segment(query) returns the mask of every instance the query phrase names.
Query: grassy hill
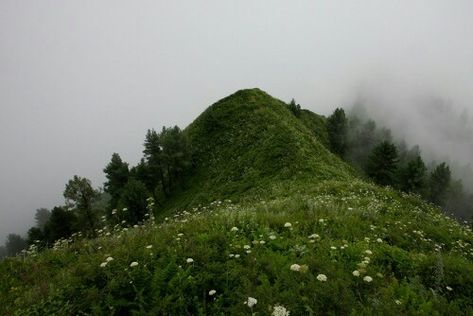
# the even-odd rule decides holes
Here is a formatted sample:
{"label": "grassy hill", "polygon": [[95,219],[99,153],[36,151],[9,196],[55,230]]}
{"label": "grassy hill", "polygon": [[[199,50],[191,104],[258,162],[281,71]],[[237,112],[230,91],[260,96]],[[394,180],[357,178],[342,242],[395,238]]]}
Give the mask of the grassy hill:
{"label": "grassy hill", "polygon": [[273,191],[285,183],[304,182],[303,188],[309,183],[317,183],[324,180],[349,180],[355,175],[353,169],[326,150],[327,137],[324,118],[304,109],[299,118],[293,115],[288,109],[285,103],[272,97],[259,89],[248,89],[239,91],[217,102],[201,114],[185,131],[192,145],[197,166],[195,173],[188,181],[185,192],[179,192],[167,207],[186,207],[221,199],[230,199],[237,201],[254,197],[265,198],[280,196],[280,190]]}
{"label": "grassy hill", "polygon": [[183,190],[175,194],[166,206],[166,218],[151,219],[142,226],[131,227],[103,227],[100,238],[89,240],[76,237],[58,242],[54,248],[38,254],[33,251],[28,256],[8,259],[0,263],[0,314],[5,315],[250,315],[270,315],[277,310],[283,316],[283,308],[293,315],[395,315],[404,314],[427,315],[473,315],[473,235],[470,229],[443,215],[439,210],[415,197],[367,183],[357,177],[355,171],[325,149],[324,118],[305,110],[296,118],[282,102],[257,89],[239,91],[209,107],[185,130],[195,151],[196,169]]}

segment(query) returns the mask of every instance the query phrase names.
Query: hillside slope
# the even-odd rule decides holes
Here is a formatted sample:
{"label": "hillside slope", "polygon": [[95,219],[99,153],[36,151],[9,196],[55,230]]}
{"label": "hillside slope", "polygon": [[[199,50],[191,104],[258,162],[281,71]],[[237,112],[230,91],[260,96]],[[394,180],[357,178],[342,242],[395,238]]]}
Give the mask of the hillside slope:
{"label": "hillside slope", "polygon": [[54,248],[38,254],[33,251],[23,258],[11,258],[0,263],[0,315],[12,315],[284,315],[283,310],[290,311],[290,315],[395,315],[404,314],[427,315],[473,315],[473,235],[470,229],[441,214],[439,210],[415,197],[364,182],[343,162],[328,152],[321,143],[323,135],[308,127],[318,125],[316,116],[297,118],[282,103],[258,89],[240,91],[214,104],[185,130],[195,150],[196,172],[189,180],[184,191],[174,195],[169,207],[177,211],[161,221],[152,219],[143,225],[134,227],[114,227],[105,225],[97,239],[88,240],[75,237],[58,243]]}
{"label": "hillside slope", "polygon": [[246,89],[237,92],[215,103],[200,115],[185,131],[193,147],[196,173],[189,179],[185,194],[177,194],[178,207],[207,203],[217,199],[225,199],[240,200],[246,197],[270,197],[274,187],[283,185],[284,182],[291,182],[317,183],[324,180],[349,180],[355,176],[351,167],[329,152],[323,144],[328,142],[323,118],[307,110],[302,111],[300,118],[295,117],[283,102],[272,97],[259,89]]}

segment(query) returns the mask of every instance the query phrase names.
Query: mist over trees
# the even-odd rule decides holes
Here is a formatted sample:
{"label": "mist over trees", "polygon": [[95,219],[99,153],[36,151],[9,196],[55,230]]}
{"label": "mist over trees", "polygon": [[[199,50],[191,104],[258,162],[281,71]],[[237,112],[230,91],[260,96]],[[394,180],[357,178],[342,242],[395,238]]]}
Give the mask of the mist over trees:
{"label": "mist over trees", "polygon": [[384,127],[378,127],[377,123],[371,119],[363,106],[355,106],[352,112],[346,117],[344,110],[337,108],[327,119],[327,129],[331,151],[343,158],[357,169],[379,185],[391,186],[402,191],[416,194],[460,218],[469,219],[473,218],[473,193],[465,190],[462,179],[454,179],[449,165],[445,162],[438,164],[433,161],[426,165],[422,157],[421,150],[418,145],[409,148],[404,140],[393,141],[391,130]]}
{"label": "mist over trees", "polygon": [[51,213],[48,209],[44,208],[40,208],[36,210],[35,217],[36,227],[40,229],[41,230],[43,230],[48,221],[51,214]]}
{"label": "mist over trees", "polygon": [[27,247],[27,242],[20,235],[16,234],[10,234],[7,236],[7,240],[5,245],[6,253],[7,256],[13,256],[18,254]]}

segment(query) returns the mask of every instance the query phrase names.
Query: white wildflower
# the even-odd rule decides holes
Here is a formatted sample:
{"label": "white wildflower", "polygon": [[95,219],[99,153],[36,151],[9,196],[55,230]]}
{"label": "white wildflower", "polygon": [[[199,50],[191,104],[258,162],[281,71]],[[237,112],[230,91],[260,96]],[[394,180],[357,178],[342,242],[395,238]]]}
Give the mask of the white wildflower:
{"label": "white wildflower", "polygon": [[299,264],[292,264],[290,267],[291,270],[294,271],[299,272],[301,267]]}
{"label": "white wildflower", "polygon": [[248,297],[247,301],[244,302],[244,305],[245,303],[248,307],[252,308],[255,305],[257,304],[257,299],[256,299],[252,297]]}
{"label": "white wildflower", "polygon": [[195,261],[191,258],[187,258],[186,262],[188,263],[192,263]]}
{"label": "white wildflower", "polygon": [[275,305],[273,308],[272,316],[289,316],[290,312],[284,307],[279,305]]}
{"label": "white wildflower", "polygon": [[290,222],[286,222],[284,225],[285,228],[289,228],[293,226],[292,225]]}
{"label": "white wildflower", "polygon": [[277,237],[274,235],[270,235],[269,238],[271,240],[275,240]]}
{"label": "white wildflower", "polygon": [[216,294],[216,290],[211,290],[207,293],[211,296],[212,296]]}
{"label": "white wildflower", "polygon": [[353,276],[358,277],[360,276],[360,272],[357,270],[355,270],[352,272]]}
{"label": "white wildflower", "polygon": [[372,282],[373,280],[373,278],[369,276],[365,276],[363,279],[363,281],[367,282],[368,283]]}
{"label": "white wildflower", "polygon": [[453,291],[453,290],[450,286],[446,286],[446,289],[449,291]]}
{"label": "white wildflower", "polygon": [[365,252],[364,253],[368,255],[372,255],[372,251],[370,250],[365,250]]}
{"label": "white wildflower", "polygon": [[233,232],[237,232],[239,229],[236,227],[232,227],[231,230]]}
{"label": "white wildflower", "polygon": [[152,245],[148,245],[147,247],[146,245],[146,249],[151,249],[154,247]]}
{"label": "white wildflower", "polygon": [[138,262],[134,261],[136,262],[132,262],[130,265],[130,267],[135,267],[139,265]]}
{"label": "white wildflower", "polygon": [[100,265],[101,268],[103,268],[107,266],[107,262],[102,262]]}
{"label": "white wildflower", "polygon": [[110,256],[106,258],[106,262],[109,262],[114,260],[114,258]]}
{"label": "white wildflower", "polygon": [[327,280],[327,276],[324,274],[318,274],[317,276],[317,280],[318,280],[322,282],[328,281]]}

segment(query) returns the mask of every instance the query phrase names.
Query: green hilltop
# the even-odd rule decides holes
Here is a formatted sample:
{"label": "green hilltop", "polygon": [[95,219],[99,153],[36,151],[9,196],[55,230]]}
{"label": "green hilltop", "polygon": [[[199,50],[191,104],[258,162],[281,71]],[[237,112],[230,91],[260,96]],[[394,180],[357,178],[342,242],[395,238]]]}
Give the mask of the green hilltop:
{"label": "green hilltop", "polygon": [[299,182],[315,184],[325,180],[352,180],[355,174],[351,167],[326,149],[327,137],[325,127],[325,118],[303,109],[299,118],[292,114],[285,103],[272,97],[259,88],[238,91],[212,105],[184,130],[190,140],[197,166],[195,172],[188,181],[186,192],[177,195],[178,205],[182,206],[184,202],[193,204],[221,199],[240,200],[247,197],[258,196],[274,196],[281,193],[277,188],[284,185]]}
{"label": "green hilltop", "polygon": [[55,248],[21,257],[9,258],[0,263],[0,315],[290,315],[373,315],[473,315],[473,236],[471,229],[442,214],[440,210],[416,197],[374,185],[363,180],[356,171],[328,150],[324,118],[304,109],[294,116],[285,103],[258,89],[239,90],[206,109],[184,132],[192,147],[195,169],[181,189],[173,194],[163,207],[162,215],[134,227],[103,227],[98,238],[88,239],[76,237],[56,243]]}

